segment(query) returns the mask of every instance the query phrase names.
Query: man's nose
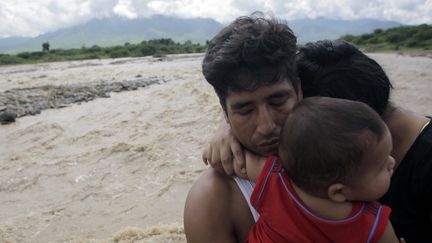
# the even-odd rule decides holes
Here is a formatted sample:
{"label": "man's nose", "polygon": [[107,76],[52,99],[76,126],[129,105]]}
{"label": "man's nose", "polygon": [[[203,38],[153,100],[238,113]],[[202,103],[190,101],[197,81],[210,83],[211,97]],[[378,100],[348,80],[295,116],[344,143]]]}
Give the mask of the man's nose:
{"label": "man's nose", "polygon": [[263,109],[260,109],[257,120],[257,132],[258,132],[263,135],[268,136],[266,135],[271,135],[274,131],[276,127],[276,124],[272,115],[270,111],[266,108],[261,108]]}

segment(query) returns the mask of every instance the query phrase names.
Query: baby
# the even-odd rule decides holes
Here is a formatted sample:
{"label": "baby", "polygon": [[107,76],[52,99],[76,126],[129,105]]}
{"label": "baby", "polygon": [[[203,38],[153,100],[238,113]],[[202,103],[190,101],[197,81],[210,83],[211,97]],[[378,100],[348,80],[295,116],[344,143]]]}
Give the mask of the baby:
{"label": "baby", "polygon": [[[251,203],[261,216],[249,233],[248,242],[399,242],[389,220],[391,209],[375,201],[385,194],[388,189],[395,162],[390,155],[392,148],[392,140],[388,129],[377,113],[367,105],[360,102],[324,97],[306,98],[298,104],[290,114],[281,132],[279,151],[279,157],[271,156],[266,160],[251,197]],[[247,169],[250,163],[259,159],[257,156],[247,155]]]}

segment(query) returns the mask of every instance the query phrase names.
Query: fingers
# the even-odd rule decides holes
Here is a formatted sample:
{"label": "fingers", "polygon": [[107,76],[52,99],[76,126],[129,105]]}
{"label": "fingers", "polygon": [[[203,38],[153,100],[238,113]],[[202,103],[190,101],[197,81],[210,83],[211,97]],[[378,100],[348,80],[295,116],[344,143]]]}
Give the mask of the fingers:
{"label": "fingers", "polygon": [[219,172],[219,173],[224,174],[225,174],[224,168],[223,168],[221,163],[215,163],[214,166],[212,164],[212,168]]}
{"label": "fingers", "polygon": [[217,150],[213,150],[211,144],[207,144],[207,145],[203,151],[202,154],[202,160],[205,165],[209,165],[216,170],[221,173],[225,173],[221,161],[219,154]]}
{"label": "fingers", "polygon": [[204,149],[202,153],[202,160],[206,166],[207,165],[209,164],[208,158],[212,158],[209,156],[211,156],[209,152],[210,150],[210,145],[208,144]]}
{"label": "fingers", "polygon": [[233,138],[230,144],[231,150],[233,154],[234,158],[234,162],[233,160],[234,165],[234,169],[237,175],[241,176],[246,175],[246,163],[242,146],[241,145],[238,141],[237,139]]}
{"label": "fingers", "polygon": [[400,243],[406,243],[406,240],[404,238],[400,238]]}
{"label": "fingers", "polygon": [[211,155],[210,160],[208,161],[210,165],[214,168],[220,167],[221,169],[222,167],[221,160],[221,156],[220,151],[221,150],[217,149],[212,148],[210,151]]}
{"label": "fingers", "polygon": [[[210,142],[203,151],[202,155],[202,159],[205,164],[210,166],[218,170],[222,170],[221,172],[228,175],[233,175],[238,170],[238,175],[242,175],[242,167],[243,169],[243,174],[245,174],[245,160],[243,154],[241,145],[237,141],[232,134],[229,125],[224,122],[218,129],[215,134],[210,140]],[[237,155],[239,162],[235,164],[237,164],[238,169],[233,168],[235,167],[233,152],[237,153]]]}
{"label": "fingers", "polygon": [[217,171],[223,172],[224,170],[221,164],[220,160],[219,151],[212,149],[211,143],[210,145],[209,143],[203,151],[202,156],[202,158],[203,162],[207,165],[209,165],[213,168],[219,170]]}
{"label": "fingers", "polygon": [[211,143],[210,145],[209,143],[203,151],[202,155],[202,159],[203,161],[206,165],[209,165],[214,168],[218,167],[222,168],[221,161],[221,157],[218,150],[212,149]]}
{"label": "fingers", "polygon": [[[220,172],[229,175],[234,175],[234,168],[233,155],[231,151],[230,147],[225,146],[218,149],[212,149],[211,143],[210,145],[209,143],[203,151],[202,156],[202,158],[203,162],[207,165],[209,165]],[[239,175],[241,173],[241,169],[237,170]]]}
{"label": "fingers", "polygon": [[221,150],[221,163],[224,170],[226,174],[232,176],[234,173],[233,162],[233,158],[232,153],[230,149],[226,147],[222,147]]}
{"label": "fingers", "polygon": [[222,156],[220,151],[216,149],[211,149],[213,148],[209,145],[207,149],[207,164],[208,164],[214,169],[220,173],[225,174],[227,174],[222,162],[220,161],[222,160],[221,158]]}
{"label": "fingers", "polygon": [[249,179],[249,177],[246,171],[246,168],[241,168],[241,167],[237,161],[235,157],[234,158],[233,165],[235,174],[238,178],[239,177],[246,179]]}
{"label": "fingers", "polygon": [[219,144],[215,144],[209,143],[203,151],[202,155],[202,159],[205,164],[209,165],[220,172],[231,176],[235,174],[240,177],[247,178],[246,167],[246,162],[242,146],[234,137],[228,138],[230,139],[223,138]]}

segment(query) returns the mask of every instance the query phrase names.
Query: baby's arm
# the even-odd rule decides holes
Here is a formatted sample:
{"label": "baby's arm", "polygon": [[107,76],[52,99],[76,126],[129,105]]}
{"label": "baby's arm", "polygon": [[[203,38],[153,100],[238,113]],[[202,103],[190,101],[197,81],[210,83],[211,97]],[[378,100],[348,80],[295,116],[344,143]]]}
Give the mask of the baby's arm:
{"label": "baby's arm", "polygon": [[257,180],[266,160],[266,158],[251,152],[247,150],[244,150],[244,154],[245,158],[247,175],[249,180],[253,181],[257,181]]}
{"label": "baby's arm", "polygon": [[385,230],[380,240],[379,239],[379,243],[397,243],[401,242],[402,243],[407,243],[402,239],[403,240],[399,241],[396,235],[392,226],[391,222],[389,221]]}

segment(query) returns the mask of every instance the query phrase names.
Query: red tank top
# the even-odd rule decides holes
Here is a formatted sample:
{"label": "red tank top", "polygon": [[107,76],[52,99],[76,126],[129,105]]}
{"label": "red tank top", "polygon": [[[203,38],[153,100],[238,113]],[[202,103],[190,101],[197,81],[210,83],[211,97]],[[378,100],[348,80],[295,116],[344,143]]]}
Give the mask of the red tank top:
{"label": "red tank top", "polygon": [[249,233],[248,242],[263,242],[267,243],[274,242],[323,242],[377,242],[383,234],[388,222],[391,210],[389,207],[383,206],[376,202],[364,202],[354,203],[351,215],[344,219],[338,220],[332,220],[321,218],[309,210],[299,198],[295,192],[286,173],[277,157],[271,155],[267,160],[257,182],[251,197],[251,204],[256,208],[260,215],[260,217]]}

